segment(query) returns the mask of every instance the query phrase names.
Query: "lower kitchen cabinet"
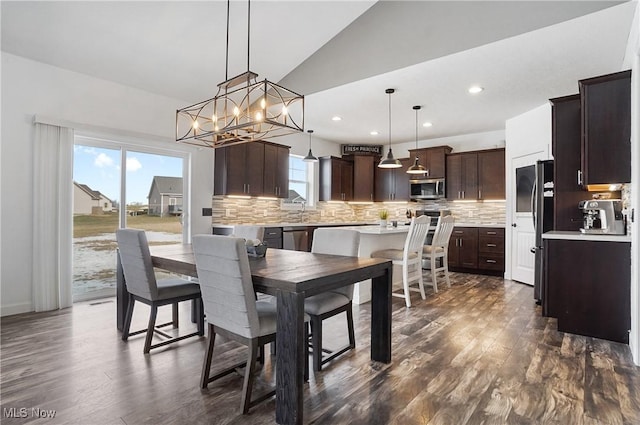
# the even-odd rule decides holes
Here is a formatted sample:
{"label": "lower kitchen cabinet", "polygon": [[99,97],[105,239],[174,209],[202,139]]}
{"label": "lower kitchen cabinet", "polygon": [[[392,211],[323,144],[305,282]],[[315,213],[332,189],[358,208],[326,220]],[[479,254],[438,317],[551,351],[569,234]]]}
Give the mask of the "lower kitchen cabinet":
{"label": "lower kitchen cabinet", "polygon": [[264,241],[267,245],[267,247],[279,249],[283,249],[283,242],[282,227],[266,227],[264,230]]}
{"label": "lower kitchen cabinet", "polygon": [[478,266],[478,228],[464,227],[454,227],[449,243],[448,260],[449,269],[457,268],[464,269],[476,269]]}
{"label": "lower kitchen cabinet", "polygon": [[630,271],[631,267],[630,246],[629,242],[587,241],[544,239],[545,271],[543,309],[543,315],[557,318],[558,331],[567,332],[619,342],[627,344],[629,340],[630,318]]}
{"label": "lower kitchen cabinet", "polygon": [[448,265],[451,270],[465,272],[485,274],[500,274],[505,272],[504,260],[505,232],[504,228],[472,227],[454,227],[449,243],[448,258]]}

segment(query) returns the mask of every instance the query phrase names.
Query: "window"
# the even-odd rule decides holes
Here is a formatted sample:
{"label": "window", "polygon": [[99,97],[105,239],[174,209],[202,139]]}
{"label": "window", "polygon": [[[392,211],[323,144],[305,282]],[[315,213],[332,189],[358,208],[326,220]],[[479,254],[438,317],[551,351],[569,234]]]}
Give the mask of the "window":
{"label": "window", "polygon": [[286,209],[299,209],[314,204],[313,193],[313,168],[310,163],[304,162],[300,156],[290,155],[289,158],[289,196],[282,201],[282,207]]}

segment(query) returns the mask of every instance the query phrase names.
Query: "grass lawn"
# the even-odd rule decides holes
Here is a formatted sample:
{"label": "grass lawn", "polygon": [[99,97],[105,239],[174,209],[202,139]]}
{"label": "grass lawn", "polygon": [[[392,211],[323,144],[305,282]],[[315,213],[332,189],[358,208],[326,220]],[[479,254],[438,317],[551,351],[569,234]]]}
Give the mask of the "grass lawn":
{"label": "grass lawn", "polygon": [[[114,233],[118,226],[118,214],[115,213],[100,215],[78,215],[74,216],[73,238],[78,238],[97,235],[107,233]],[[136,216],[127,216],[127,227],[143,229],[145,230],[180,234],[182,231],[182,226],[180,222],[180,217],[173,216],[169,217],[161,217],[145,215],[140,215]]]}

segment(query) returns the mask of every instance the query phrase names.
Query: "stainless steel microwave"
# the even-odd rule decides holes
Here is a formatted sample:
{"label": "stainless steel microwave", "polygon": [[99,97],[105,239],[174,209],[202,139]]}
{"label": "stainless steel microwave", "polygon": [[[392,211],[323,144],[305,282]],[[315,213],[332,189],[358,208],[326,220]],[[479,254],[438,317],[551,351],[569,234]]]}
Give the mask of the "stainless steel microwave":
{"label": "stainless steel microwave", "polygon": [[410,180],[410,198],[415,200],[436,199],[440,199],[445,198],[445,179],[440,178],[438,179],[428,179]]}

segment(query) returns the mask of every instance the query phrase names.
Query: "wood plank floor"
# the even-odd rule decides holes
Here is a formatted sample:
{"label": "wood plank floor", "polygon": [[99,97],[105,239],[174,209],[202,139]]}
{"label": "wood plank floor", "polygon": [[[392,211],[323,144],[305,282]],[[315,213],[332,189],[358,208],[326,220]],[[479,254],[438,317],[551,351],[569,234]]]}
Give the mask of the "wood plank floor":
{"label": "wood plank floor", "polygon": [[[389,366],[370,362],[369,339],[370,306],[355,306],[357,349],[328,364],[321,373],[312,373],[305,390],[305,423],[318,424],[437,424],[451,425],[526,424],[590,425],[599,424],[640,425],[640,368],[633,365],[627,345],[557,332],[555,320],[542,317],[533,300],[533,288],[500,278],[452,273],[452,288],[443,287],[436,295],[429,288],[426,300],[420,300],[418,293],[412,293],[413,307],[407,310],[402,299],[393,299],[393,361]],[[75,304],[73,308],[54,312],[23,314],[1,319],[1,403],[3,424],[274,424],[274,399],[263,402],[245,416],[239,414],[242,377],[231,374],[200,391],[198,384],[206,339],[192,339],[142,355],[143,336],[134,337],[126,344],[115,329],[115,301],[109,299]],[[214,363],[218,368],[244,358],[246,350],[231,341],[217,345]],[[344,317],[331,318],[324,333],[328,346],[338,346],[347,341]],[[274,379],[272,364],[268,358],[257,380],[254,395],[268,389]],[[139,308],[134,316],[135,327],[144,327],[149,314],[145,306]],[[33,408],[56,412],[53,419],[35,418]],[[190,328],[188,307],[181,310],[182,327]],[[8,418],[26,412],[26,418]],[[162,313],[168,318],[170,307]]]}

